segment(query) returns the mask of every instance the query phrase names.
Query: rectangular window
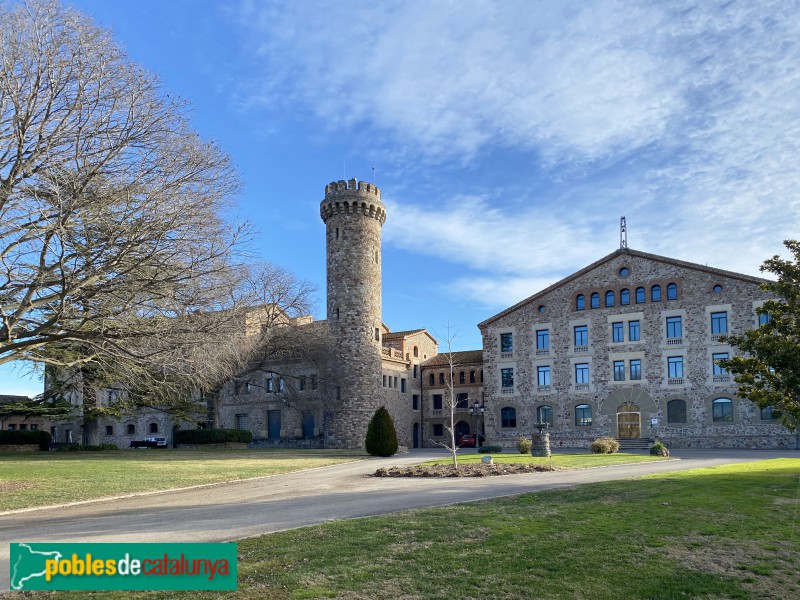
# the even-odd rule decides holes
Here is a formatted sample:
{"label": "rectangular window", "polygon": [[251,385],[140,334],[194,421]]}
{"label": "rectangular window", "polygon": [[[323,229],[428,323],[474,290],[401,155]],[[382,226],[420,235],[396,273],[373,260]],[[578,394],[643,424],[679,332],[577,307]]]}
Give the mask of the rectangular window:
{"label": "rectangular window", "polygon": [[415,394],[413,395],[412,396],[412,410],[419,410],[419,395]]}
{"label": "rectangular window", "polygon": [[625,381],[625,365],[624,361],[614,361],[613,364],[614,381]]}
{"label": "rectangular window", "polygon": [[538,366],[537,369],[538,386],[550,386],[551,382],[550,375],[550,366]]}
{"label": "rectangular window", "polygon": [[468,393],[460,393],[456,395],[456,409],[468,409]]}
{"label": "rectangular window", "polygon": [[236,425],[236,429],[245,430],[249,429],[248,424],[248,414],[235,414]]}
{"label": "rectangular window", "polygon": [[501,370],[501,382],[502,388],[513,388],[514,385],[513,368],[505,368]]}
{"label": "rectangular window", "polygon": [[545,329],[541,330],[536,330],[536,350],[549,350],[549,330]]}
{"label": "rectangular window", "polygon": [[303,392],[306,388],[306,376],[300,376],[299,379],[299,390]]}
{"label": "rectangular window", "polygon": [[771,315],[765,314],[759,314],[758,317],[758,325],[761,326],[765,325],[771,321],[772,319]]}
{"label": "rectangular window", "polygon": [[716,353],[712,354],[713,371],[713,375],[718,376],[724,376],[729,375],[728,371],[719,365],[717,361],[723,360],[727,360],[729,358],[729,354],[727,353]]}
{"label": "rectangular window", "polygon": [[624,331],[623,322],[616,322],[612,324],[612,339],[614,343],[619,343],[624,341]]}
{"label": "rectangular window", "polygon": [[641,359],[632,359],[629,364],[630,370],[630,380],[641,380]]}
{"label": "rectangular window", "polygon": [[443,404],[443,398],[442,394],[434,394],[432,397],[433,405],[433,409],[436,410],[442,410]]}
{"label": "rectangular window", "polygon": [[14,424],[9,424],[8,426],[8,430],[16,430],[16,425]]}
{"label": "rectangular window", "polygon": [[501,352],[513,352],[513,338],[512,333],[502,333],[500,336],[500,343],[501,349],[500,347]]}
{"label": "rectangular window", "polygon": [[580,326],[574,326],[574,346],[588,346],[588,326],[584,325]]}
{"label": "rectangular window", "polygon": [[668,375],[669,379],[683,378],[683,359],[682,355],[677,357],[668,357]]}
{"label": "rectangular window", "polygon": [[267,384],[267,392],[272,393],[276,392],[275,391],[275,383],[274,379],[271,378],[273,377],[269,377],[266,382]]}
{"label": "rectangular window", "polygon": [[727,311],[717,312],[711,313],[711,331],[712,335],[720,335],[728,333],[727,316]]}
{"label": "rectangular window", "polygon": [[443,424],[433,424],[432,427],[433,436],[437,437],[441,437],[444,433]]}
{"label": "rectangular window", "polygon": [[628,338],[630,342],[636,341],[640,341],[640,322],[637,320],[633,320],[628,322]]}
{"label": "rectangular window", "polygon": [[581,385],[589,385],[589,367],[588,363],[580,363],[575,365],[575,380],[576,384]]}
{"label": "rectangular window", "polygon": [[106,427],[106,435],[109,436],[113,435],[113,426],[109,425],[107,426]]}
{"label": "rectangular window", "polygon": [[682,338],[682,321],[680,316],[666,317],[667,338],[670,339],[678,338]]}
{"label": "rectangular window", "polygon": [[27,424],[20,424],[19,426],[19,430],[22,431],[28,430],[27,429]]}
{"label": "rectangular window", "polygon": [[413,365],[413,378],[416,378],[418,375],[418,365],[414,364],[416,365]]}
{"label": "rectangular window", "polygon": [[382,387],[384,387],[385,389],[387,382],[387,377],[388,376],[384,375],[382,377]]}
{"label": "rectangular window", "polygon": [[400,388],[401,393],[406,393],[406,380],[405,378],[401,378],[400,382],[401,384],[401,390]]}
{"label": "rectangular window", "polygon": [[310,384],[311,390],[317,390],[317,376],[313,373],[310,377]]}
{"label": "rectangular window", "polygon": [[279,390],[281,393],[285,393],[286,383],[284,378],[280,378],[279,381]]}
{"label": "rectangular window", "polygon": [[30,426],[30,430],[38,430],[38,425],[36,424],[31,424]]}

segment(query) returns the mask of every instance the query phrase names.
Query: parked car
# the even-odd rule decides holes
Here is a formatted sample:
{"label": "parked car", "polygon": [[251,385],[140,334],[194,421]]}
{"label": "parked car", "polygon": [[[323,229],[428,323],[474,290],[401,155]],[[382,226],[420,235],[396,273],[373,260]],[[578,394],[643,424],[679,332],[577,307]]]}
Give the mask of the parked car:
{"label": "parked car", "polygon": [[[476,447],[476,438],[475,434],[462,434],[457,440],[458,446],[463,447]],[[485,439],[483,435],[479,433],[478,439],[479,445],[483,445]]]}
{"label": "parked car", "polygon": [[167,442],[166,438],[160,437],[148,437],[141,440],[135,440],[130,442],[130,448],[167,448]]}

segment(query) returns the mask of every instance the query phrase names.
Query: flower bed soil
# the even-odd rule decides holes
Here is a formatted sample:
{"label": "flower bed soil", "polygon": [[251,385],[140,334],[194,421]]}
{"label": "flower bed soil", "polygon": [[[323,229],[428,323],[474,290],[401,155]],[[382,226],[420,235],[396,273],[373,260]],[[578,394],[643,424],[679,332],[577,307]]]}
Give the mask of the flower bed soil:
{"label": "flower bed soil", "polygon": [[446,465],[417,465],[405,467],[378,468],[373,476],[378,477],[478,477],[544,472],[558,469],[545,466],[517,464],[461,464],[455,469],[451,464]]}

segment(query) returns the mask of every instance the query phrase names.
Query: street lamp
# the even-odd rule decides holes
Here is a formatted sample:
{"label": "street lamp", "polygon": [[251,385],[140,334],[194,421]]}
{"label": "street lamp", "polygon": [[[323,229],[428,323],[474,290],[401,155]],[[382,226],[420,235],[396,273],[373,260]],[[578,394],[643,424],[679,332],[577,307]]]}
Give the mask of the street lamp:
{"label": "street lamp", "polygon": [[482,404],[475,400],[475,404],[468,409],[470,415],[476,417],[476,448],[479,448],[481,444],[480,441],[481,434],[480,433],[480,418],[484,415],[486,406]]}

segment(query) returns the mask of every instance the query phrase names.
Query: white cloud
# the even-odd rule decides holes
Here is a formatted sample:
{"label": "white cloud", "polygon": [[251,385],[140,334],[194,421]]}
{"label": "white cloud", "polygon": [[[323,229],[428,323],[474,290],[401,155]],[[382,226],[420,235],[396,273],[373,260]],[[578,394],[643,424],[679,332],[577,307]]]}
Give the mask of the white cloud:
{"label": "white cloud", "polygon": [[[628,216],[631,247],[756,275],[763,259],[781,250],[781,239],[797,237],[800,224],[800,5],[797,1],[720,2],[506,2],[305,2],[265,6],[258,2],[245,2],[238,16],[260,47],[253,80],[239,92],[245,106],[290,106],[313,117],[314,123],[370,147],[378,145],[402,167],[423,170],[434,163],[482,163],[497,149],[516,154],[520,162],[538,163],[538,197],[508,199],[508,189],[469,195],[452,180],[442,183],[447,195],[420,207],[413,195],[391,203],[385,234],[388,243],[464,266],[469,276],[453,277],[455,289],[478,300],[509,305],[615,249],[617,217]],[[518,191],[531,183],[523,172],[507,174]]]}

